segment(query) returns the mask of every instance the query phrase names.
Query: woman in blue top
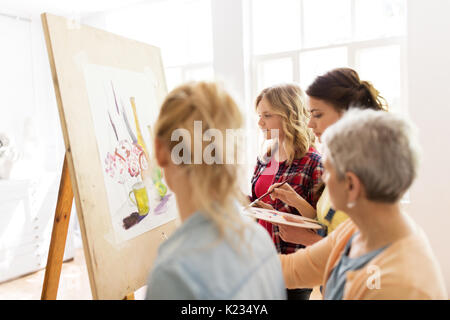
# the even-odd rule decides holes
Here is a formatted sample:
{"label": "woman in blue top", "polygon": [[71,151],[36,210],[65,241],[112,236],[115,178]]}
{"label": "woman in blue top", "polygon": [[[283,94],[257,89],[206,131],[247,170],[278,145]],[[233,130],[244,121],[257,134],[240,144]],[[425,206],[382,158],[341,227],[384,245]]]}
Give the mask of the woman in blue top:
{"label": "woman in blue top", "polygon": [[175,89],[166,97],[155,125],[155,155],[159,166],[163,168],[167,184],[175,194],[181,222],[181,226],[161,245],[148,282],[147,299],[285,299],[286,292],[280,264],[275,248],[267,232],[255,222],[245,219],[239,211],[236,200],[240,194],[238,183],[238,169],[236,163],[237,153],[229,160],[229,147],[236,148],[234,136],[232,143],[223,139],[229,129],[239,129],[242,124],[242,116],[233,99],[222,89],[214,83],[197,82],[183,85]]}

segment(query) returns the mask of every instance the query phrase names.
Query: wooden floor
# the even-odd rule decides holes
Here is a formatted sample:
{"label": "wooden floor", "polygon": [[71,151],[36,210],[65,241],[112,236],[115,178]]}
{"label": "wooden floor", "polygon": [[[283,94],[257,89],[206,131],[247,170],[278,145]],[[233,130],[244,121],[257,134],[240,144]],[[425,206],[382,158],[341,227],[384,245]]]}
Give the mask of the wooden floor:
{"label": "wooden floor", "polygon": [[[57,299],[62,300],[91,300],[92,298],[87,271],[83,253],[83,249],[76,249],[74,260],[63,263],[60,280]],[[7,282],[0,283],[0,300],[37,300],[41,298],[42,285],[45,273],[45,269]],[[135,300],[141,300],[145,298],[146,286],[135,292]],[[321,299],[321,295],[317,287],[315,288],[311,296],[311,300]]]}
{"label": "wooden floor", "polygon": [[[63,263],[60,280],[57,299],[64,300],[91,300],[92,298],[86,265],[82,248],[76,249],[74,260]],[[0,283],[0,300],[37,300],[41,298],[42,285],[44,279],[45,269],[33,273],[7,282]],[[145,287],[135,292],[135,299],[143,299],[145,296]]]}

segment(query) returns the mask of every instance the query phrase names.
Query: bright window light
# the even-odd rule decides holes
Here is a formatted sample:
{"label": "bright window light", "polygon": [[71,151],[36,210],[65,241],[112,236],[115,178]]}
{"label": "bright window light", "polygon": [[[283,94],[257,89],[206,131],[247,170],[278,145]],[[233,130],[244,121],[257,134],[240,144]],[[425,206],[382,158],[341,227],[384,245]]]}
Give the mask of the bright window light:
{"label": "bright window light", "polygon": [[405,9],[406,5],[405,0],[355,0],[355,24],[356,38],[360,40],[403,35],[405,32]]}
{"label": "bright window light", "polygon": [[391,111],[397,111],[401,108],[400,103],[401,82],[400,65],[400,45],[392,45],[390,46],[386,46],[362,49],[357,51],[356,60],[357,69],[361,79],[368,79],[387,101]]}
{"label": "bright window light", "polygon": [[304,91],[317,76],[338,67],[349,67],[355,69],[360,75],[361,79],[371,81],[387,101],[392,110],[401,112],[405,110],[401,105],[405,78],[402,73],[401,60],[402,53],[406,50],[405,46],[406,22],[405,14],[406,0],[298,0],[294,1],[260,0],[251,0],[250,20],[252,24],[251,42],[253,46],[252,63],[252,100],[261,88],[282,82],[299,82]]}
{"label": "bright window light", "polygon": [[184,78],[187,80],[197,81],[206,80],[213,80],[214,74],[214,72],[212,66],[206,66],[208,67],[203,67],[189,68],[185,70],[185,73]]}
{"label": "bright window light", "polygon": [[300,45],[300,30],[299,25],[300,1],[296,0],[258,0],[252,2],[253,20],[252,19],[253,41],[253,54],[264,54],[283,51],[296,50]]}
{"label": "bright window light", "polygon": [[105,19],[109,31],[159,47],[161,51],[164,66],[166,70],[166,78],[168,90],[187,80],[207,80],[213,77],[212,64],[213,56],[212,35],[211,0],[166,0],[135,5],[127,9],[112,12],[107,14]]}
{"label": "bright window light", "polygon": [[316,50],[308,51],[300,53],[300,83],[304,90],[312,83],[317,76],[321,75],[330,70],[337,67],[348,67],[347,56],[347,47],[339,47],[335,48]]}
{"label": "bright window light", "polygon": [[274,84],[288,82],[293,82],[293,69],[292,60],[289,58],[283,58],[281,59],[273,59],[266,61],[260,63],[258,71],[258,93],[265,88]]}
{"label": "bright window light", "polygon": [[347,41],[351,39],[351,0],[303,0],[303,7],[304,31],[305,42],[304,40],[305,47],[311,47],[328,45]]}

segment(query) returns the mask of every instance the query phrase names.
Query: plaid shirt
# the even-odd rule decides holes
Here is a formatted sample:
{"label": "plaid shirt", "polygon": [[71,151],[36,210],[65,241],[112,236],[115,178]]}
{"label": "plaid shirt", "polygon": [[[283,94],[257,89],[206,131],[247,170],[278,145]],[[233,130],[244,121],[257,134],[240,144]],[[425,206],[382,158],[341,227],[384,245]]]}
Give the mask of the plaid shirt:
{"label": "plaid shirt", "polygon": [[[288,182],[291,187],[311,205],[316,208],[316,198],[313,191],[315,186],[320,182],[323,171],[323,167],[321,163],[321,155],[317,152],[315,148],[311,147],[302,159],[294,159],[290,166],[286,164],[286,161],[279,163],[279,167],[274,177],[273,183],[282,182],[288,179],[292,179]],[[295,252],[298,249],[305,247],[302,245],[285,242],[279,237],[279,230],[276,225],[272,225],[272,237],[278,253],[287,254]],[[251,181],[252,185],[252,192],[251,201],[256,200],[255,189],[255,184],[270,162],[264,163],[258,159],[256,167]],[[271,205],[275,210],[295,214],[300,215],[297,209],[287,205],[278,199],[274,201],[270,199],[267,203]]]}

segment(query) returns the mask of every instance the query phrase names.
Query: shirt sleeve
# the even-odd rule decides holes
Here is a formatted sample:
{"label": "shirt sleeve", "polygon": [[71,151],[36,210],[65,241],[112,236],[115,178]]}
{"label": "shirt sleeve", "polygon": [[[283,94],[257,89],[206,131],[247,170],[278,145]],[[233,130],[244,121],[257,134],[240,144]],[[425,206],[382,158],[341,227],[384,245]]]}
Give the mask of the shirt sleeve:
{"label": "shirt sleeve", "polygon": [[197,298],[192,287],[186,279],[186,274],[183,278],[183,272],[176,266],[158,266],[152,273],[149,278],[146,296],[146,300],[192,300]]}
{"label": "shirt sleeve", "polygon": [[320,161],[320,158],[316,159],[317,158],[311,156],[309,160],[309,169],[298,173],[296,179],[292,179],[298,183],[291,183],[291,185],[296,192],[301,196],[315,209],[319,197],[316,197],[316,190],[322,182],[323,167]]}
{"label": "shirt sleeve", "polygon": [[333,250],[338,246],[342,247],[356,230],[352,221],[349,219],[343,223],[333,232],[326,237],[312,245],[299,250],[294,253],[285,255],[279,255],[281,262],[284,279],[286,283],[286,287],[290,289],[299,288],[310,288],[323,283],[326,269]]}
{"label": "shirt sleeve", "polygon": [[312,173],[311,180],[312,178],[312,187],[309,191],[309,195],[308,196],[310,204],[315,208],[316,208],[317,202],[319,197],[315,194],[316,191],[318,187],[322,182],[323,167],[321,163],[322,162],[318,162],[314,169]]}
{"label": "shirt sleeve", "polygon": [[294,253],[285,255],[279,255],[281,261],[283,274],[287,289],[301,288],[310,288],[321,284],[324,275],[327,262],[332,249],[333,243],[332,237],[326,237],[314,244],[303,249],[298,250]]}
{"label": "shirt sleeve", "polygon": [[[293,179],[289,183],[296,193],[300,195],[303,198],[315,209],[316,207],[317,200],[314,193],[315,189],[320,182],[321,184],[321,178],[323,170],[322,164],[318,160],[311,158],[307,161],[310,161],[310,169],[303,171],[297,171],[295,177],[287,179]],[[282,211],[295,214],[300,214],[295,207],[291,207],[281,201],[280,199],[276,202],[282,205],[276,205],[276,210]]]}

